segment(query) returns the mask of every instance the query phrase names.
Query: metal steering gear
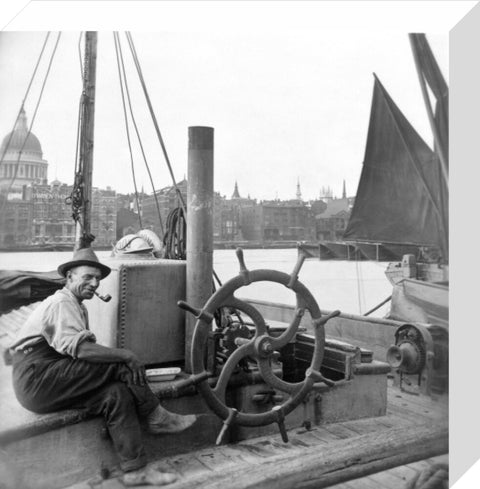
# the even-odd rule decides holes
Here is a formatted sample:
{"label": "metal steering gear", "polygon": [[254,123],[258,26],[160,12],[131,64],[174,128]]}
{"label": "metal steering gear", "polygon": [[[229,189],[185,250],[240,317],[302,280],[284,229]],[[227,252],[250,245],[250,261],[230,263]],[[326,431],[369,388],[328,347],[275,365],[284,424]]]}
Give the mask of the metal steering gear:
{"label": "metal steering gear", "polygon": [[[320,368],[323,359],[325,342],[325,333],[324,324],[332,317],[341,313],[336,311],[327,316],[322,316],[318,305],[312,294],[298,279],[298,274],[306,256],[300,252],[293,272],[289,275],[279,271],[264,269],[249,271],[245,266],[242,248],[235,251],[240,264],[240,273],[217,290],[207,302],[202,310],[198,310],[183,302],[179,302],[179,306],[192,313],[197,317],[192,344],[192,375],[205,378],[196,386],[209,406],[225,423],[217,441],[219,443],[226,429],[233,423],[245,426],[262,426],[274,422],[278,423],[283,440],[287,441],[284,423],[284,418],[303,401],[316,382],[331,383],[320,374]],[[236,338],[237,348],[228,358],[214,387],[209,384],[208,379],[209,375],[205,370],[204,354],[214,315],[217,310],[226,307],[235,308],[250,317],[255,326],[255,333],[252,339]],[[226,405],[225,398],[226,390],[229,380],[239,361],[247,357],[256,359],[262,379],[271,387],[288,394],[284,402],[263,413],[254,413],[240,412]],[[234,294],[237,290],[252,283],[268,281],[280,284],[292,290],[296,295],[296,307],[294,316],[290,324],[280,336],[276,337],[268,335],[265,321],[259,311],[251,305],[236,298]],[[312,319],[315,342],[311,363],[305,374],[303,381],[295,383],[286,382],[276,376],[271,367],[271,357],[294,338],[306,309],[309,311]]]}

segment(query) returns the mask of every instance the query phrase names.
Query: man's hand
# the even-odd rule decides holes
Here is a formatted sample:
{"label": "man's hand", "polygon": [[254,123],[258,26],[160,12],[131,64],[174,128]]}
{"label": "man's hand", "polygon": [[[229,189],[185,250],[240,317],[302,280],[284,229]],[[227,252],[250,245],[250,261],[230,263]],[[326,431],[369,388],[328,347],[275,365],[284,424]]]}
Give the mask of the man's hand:
{"label": "man's hand", "polygon": [[102,363],[112,363],[117,362],[125,365],[125,372],[129,382],[142,386],[146,384],[146,375],[144,366],[133,351],[121,348],[113,348],[107,347],[88,341],[83,341],[78,347],[77,352],[78,358],[86,361]]}
{"label": "man's hand", "polygon": [[127,352],[127,356],[125,360],[125,363],[130,370],[132,376],[132,380],[133,384],[144,386],[147,382],[146,377],[145,367],[140,361],[134,353],[129,350],[124,350]]}

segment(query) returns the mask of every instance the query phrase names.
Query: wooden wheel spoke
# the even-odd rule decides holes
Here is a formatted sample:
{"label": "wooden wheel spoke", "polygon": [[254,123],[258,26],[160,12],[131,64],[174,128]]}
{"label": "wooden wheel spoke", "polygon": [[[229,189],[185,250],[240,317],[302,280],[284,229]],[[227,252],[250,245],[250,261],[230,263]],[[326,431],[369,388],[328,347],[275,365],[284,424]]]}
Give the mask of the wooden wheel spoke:
{"label": "wooden wheel spoke", "polygon": [[303,310],[297,310],[295,317],[287,328],[280,336],[276,338],[272,338],[272,345],[275,350],[279,350],[291,341],[297,332],[298,331],[298,327],[301,321],[303,314]]}
{"label": "wooden wheel spoke", "polygon": [[282,380],[275,375],[272,370],[269,359],[258,359],[257,362],[261,374],[266,383],[270,385],[272,388],[277,389],[283,392],[293,395],[303,386],[303,382],[297,383],[289,383]]}
{"label": "wooden wheel spoke", "polygon": [[228,382],[232,374],[240,360],[247,356],[252,356],[254,353],[253,343],[248,343],[240,347],[229,357],[222,370],[216,385],[213,391],[220,399],[225,400],[225,393]]}
{"label": "wooden wheel spoke", "polygon": [[228,306],[233,307],[239,310],[249,316],[252,320],[255,326],[256,330],[256,336],[266,334],[267,328],[264,318],[256,308],[250,304],[235,297],[231,296],[228,301]]}

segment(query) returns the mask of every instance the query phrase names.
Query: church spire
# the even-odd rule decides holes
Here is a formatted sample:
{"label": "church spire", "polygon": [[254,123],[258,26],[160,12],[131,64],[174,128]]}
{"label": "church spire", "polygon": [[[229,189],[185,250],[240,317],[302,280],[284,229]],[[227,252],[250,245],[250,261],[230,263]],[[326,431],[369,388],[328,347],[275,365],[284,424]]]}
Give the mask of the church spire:
{"label": "church spire", "polygon": [[343,181],[343,188],[342,199],[346,199],[347,198],[346,191],[346,184],[344,179]]}
{"label": "church spire", "polygon": [[302,196],[300,186],[299,178],[297,176],[297,187],[296,196],[297,200],[302,201]]}
{"label": "church spire", "polygon": [[241,198],[238,190],[238,185],[236,180],[235,183],[234,191],[231,198],[234,199],[239,199]]}

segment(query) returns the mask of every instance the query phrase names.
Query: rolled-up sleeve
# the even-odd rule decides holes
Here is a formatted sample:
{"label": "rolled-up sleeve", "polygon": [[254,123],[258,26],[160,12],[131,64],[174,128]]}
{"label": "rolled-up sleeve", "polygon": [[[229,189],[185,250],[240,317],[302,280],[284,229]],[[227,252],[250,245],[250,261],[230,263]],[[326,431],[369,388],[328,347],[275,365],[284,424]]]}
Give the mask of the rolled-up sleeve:
{"label": "rolled-up sleeve", "polygon": [[88,329],[88,325],[86,321],[82,316],[81,310],[74,305],[71,301],[61,301],[53,306],[48,312],[48,316],[43,333],[43,335],[49,344],[57,351],[62,354],[77,358],[77,354],[78,346],[84,341],[96,341],[95,335]]}

